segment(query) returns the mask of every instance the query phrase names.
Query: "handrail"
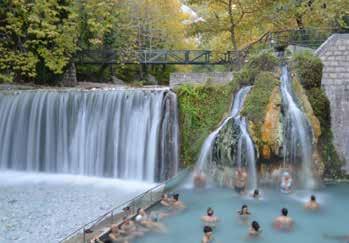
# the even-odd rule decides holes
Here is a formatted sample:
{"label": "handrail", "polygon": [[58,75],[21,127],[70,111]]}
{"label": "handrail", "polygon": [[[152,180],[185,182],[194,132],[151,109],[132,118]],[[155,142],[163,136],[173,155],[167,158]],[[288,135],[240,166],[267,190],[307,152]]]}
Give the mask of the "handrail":
{"label": "handrail", "polygon": [[170,183],[169,182],[174,180],[179,177],[184,175],[185,173],[189,173],[193,166],[191,166],[186,168],[181,171],[176,175],[164,181],[159,184],[136,196],[124,202],[119,204],[106,212],[102,215],[95,218],[87,223],[86,223],[63,238],[63,239],[59,241],[61,243],[67,240],[77,234],[78,232],[83,231],[84,236],[85,234],[85,230],[91,228],[100,222],[104,219],[109,215],[113,215],[114,211],[121,209],[126,205],[132,205],[132,203],[137,201],[139,199],[143,198],[150,193],[153,192],[162,187],[166,188],[166,184]]}

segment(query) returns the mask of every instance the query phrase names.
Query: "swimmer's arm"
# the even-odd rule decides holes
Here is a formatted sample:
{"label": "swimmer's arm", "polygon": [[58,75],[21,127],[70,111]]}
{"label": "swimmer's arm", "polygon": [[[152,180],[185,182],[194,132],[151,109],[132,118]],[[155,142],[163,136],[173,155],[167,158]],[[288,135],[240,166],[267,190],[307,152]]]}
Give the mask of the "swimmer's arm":
{"label": "swimmer's arm", "polygon": [[117,240],[117,237],[110,233],[109,235],[108,235],[111,240]]}
{"label": "swimmer's arm", "polygon": [[100,237],[96,236],[92,239],[91,240],[90,242],[93,243],[104,243],[98,238]]}
{"label": "swimmer's arm", "polygon": [[170,204],[164,201],[160,201],[161,205],[167,207],[171,206],[170,205]]}

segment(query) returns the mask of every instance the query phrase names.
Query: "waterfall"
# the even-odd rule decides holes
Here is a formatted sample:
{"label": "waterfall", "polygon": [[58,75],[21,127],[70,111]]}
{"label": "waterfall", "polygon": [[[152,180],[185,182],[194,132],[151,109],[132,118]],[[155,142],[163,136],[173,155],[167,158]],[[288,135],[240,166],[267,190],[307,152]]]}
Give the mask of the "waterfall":
{"label": "waterfall", "polygon": [[205,170],[205,167],[208,161],[212,160],[212,151],[214,142],[221,129],[226,125],[229,120],[234,119],[234,121],[238,126],[240,131],[240,135],[239,140],[237,151],[237,160],[238,166],[242,166],[243,158],[245,158],[245,162],[248,166],[249,174],[250,188],[257,188],[257,179],[255,151],[253,142],[248,133],[246,120],[244,117],[240,116],[240,112],[243,106],[245,98],[251,89],[251,85],[240,89],[234,98],[232,103],[232,108],[229,116],[225,118],[221,125],[213,132],[207,137],[201,149],[197,165],[197,170]]}
{"label": "waterfall", "polygon": [[32,91],[0,92],[0,169],[76,174],[93,176],[156,181],[170,177],[176,172],[178,165],[178,125],[176,95],[167,89],[154,89],[150,90],[132,89],[84,91],[77,90],[61,91]]}
{"label": "waterfall", "polygon": [[256,161],[254,145],[252,140],[248,132],[246,120],[244,117],[239,116],[235,118],[235,121],[239,126],[241,134],[238,142],[237,159],[237,164],[240,168],[243,164],[243,153],[245,153],[245,164],[246,164],[248,168],[249,180],[249,188],[252,189],[256,189],[257,187],[257,178]]}
{"label": "waterfall", "polygon": [[282,66],[281,85],[281,93],[285,119],[284,132],[284,168],[287,161],[292,164],[298,163],[297,161],[301,162],[302,167],[301,176],[301,181],[306,188],[313,188],[315,184],[311,168],[312,164],[312,130],[308,120],[297,103],[292,87],[292,82],[287,66]]}

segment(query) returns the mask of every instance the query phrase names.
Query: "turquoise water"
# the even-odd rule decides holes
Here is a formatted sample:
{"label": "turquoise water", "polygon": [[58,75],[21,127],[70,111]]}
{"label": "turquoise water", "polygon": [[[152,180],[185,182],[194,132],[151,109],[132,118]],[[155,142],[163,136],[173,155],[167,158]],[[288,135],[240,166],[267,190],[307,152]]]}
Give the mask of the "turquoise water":
{"label": "turquoise water", "polygon": [[[318,243],[339,242],[325,238],[323,234],[336,235],[342,235],[349,234],[348,222],[349,208],[349,184],[340,184],[338,185],[328,185],[324,188],[320,190],[312,192],[302,191],[297,191],[290,195],[282,195],[276,191],[271,189],[262,191],[264,199],[257,201],[247,198],[242,198],[231,190],[219,188],[214,188],[199,190],[184,189],[179,191],[181,195],[182,201],[188,206],[185,210],[173,216],[166,218],[162,221],[168,228],[168,233],[149,233],[135,242],[139,243],[173,243],[177,242],[190,243],[201,242],[203,224],[200,220],[201,216],[205,214],[207,207],[213,207],[216,215],[220,218],[220,222],[213,232],[215,238],[214,243],[242,242],[247,242],[256,241],[262,243]],[[247,234],[249,225],[242,223],[237,216],[236,211],[240,209],[243,204],[248,204],[251,214],[249,221],[256,220],[260,223],[263,231],[259,239],[248,239]],[[281,207],[287,207],[289,211],[289,216],[293,218],[295,222],[295,226],[293,232],[279,232],[273,229],[272,224],[274,218],[279,216]],[[319,212],[311,212],[305,211],[303,205],[311,194],[315,194],[322,207]],[[155,210],[161,210],[160,207]]]}

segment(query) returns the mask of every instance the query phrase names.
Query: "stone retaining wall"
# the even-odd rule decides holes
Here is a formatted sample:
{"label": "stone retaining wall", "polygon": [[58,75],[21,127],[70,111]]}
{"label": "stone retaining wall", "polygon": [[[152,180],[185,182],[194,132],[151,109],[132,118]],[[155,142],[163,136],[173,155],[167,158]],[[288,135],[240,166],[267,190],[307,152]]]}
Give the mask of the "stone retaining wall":
{"label": "stone retaining wall", "polygon": [[203,84],[207,83],[222,84],[226,84],[233,80],[233,73],[231,72],[209,72],[205,73],[171,73],[170,78],[170,86],[172,87],[177,85],[188,84]]}
{"label": "stone retaining wall", "polygon": [[315,52],[321,59],[324,65],[322,82],[322,86],[325,91],[328,98],[329,98],[331,109],[331,115],[332,129],[334,136],[334,143],[338,152],[347,162],[345,170],[349,173],[349,34],[334,34]]}

